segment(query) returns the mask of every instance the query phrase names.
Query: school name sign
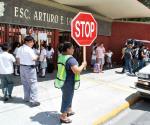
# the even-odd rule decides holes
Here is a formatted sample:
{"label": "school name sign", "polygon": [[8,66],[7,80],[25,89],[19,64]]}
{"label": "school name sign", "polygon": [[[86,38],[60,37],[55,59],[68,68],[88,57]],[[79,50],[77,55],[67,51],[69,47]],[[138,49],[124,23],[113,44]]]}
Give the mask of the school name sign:
{"label": "school name sign", "polygon": [[40,11],[36,11],[36,9],[33,13],[28,9],[26,8],[14,7],[14,17],[19,18],[24,18],[26,20],[31,20],[44,22],[49,23],[53,23],[60,24],[64,25],[62,24],[70,25],[70,21],[73,19],[69,17],[66,17],[59,15],[51,13],[48,13]]}
{"label": "school name sign", "polygon": [[[63,10],[58,8],[54,8],[54,7],[37,3],[32,2],[25,0],[0,0],[0,23],[13,24],[26,26],[37,27],[45,28],[50,29],[57,29],[66,31],[70,31],[71,29],[71,22],[77,13],[75,13]],[[111,34],[111,23],[101,20],[97,20],[96,18],[97,24],[100,27],[102,27],[97,31],[99,35],[110,36]]]}
{"label": "school name sign", "polygon": [[70,27],[71,21],[75,14],[70,12],[65,11],[47,6],[44,6],[40,4],[33,3],[33,2],[17,0],[3,0],[0,5],[3,5],[1,6],[0,7],[1,11],[0,22],[8,23],[12,24],[16,24],[28,26],[42,27],[49,28],[59,29],[66,30],[70,30]]}

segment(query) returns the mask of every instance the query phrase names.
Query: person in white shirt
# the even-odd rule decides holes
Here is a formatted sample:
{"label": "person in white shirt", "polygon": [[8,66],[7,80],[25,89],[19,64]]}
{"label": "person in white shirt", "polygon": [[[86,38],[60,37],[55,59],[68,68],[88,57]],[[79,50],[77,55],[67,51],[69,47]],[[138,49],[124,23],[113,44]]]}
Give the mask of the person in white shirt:
{"label": "person in white shirt", "polygon": [[105,62],[105,49],[103,43],[100,44],[99,43],[96,49],[96,57],[98,64],[99,62],[100,68],[100,72],[103,73],[102,70],[103,70],[103,66]]}
{"label": "person in white shirt", "polygon": [[49,45],[47,48],[47,53],[46,51],[47,55],[46,58],[47,56],[47,71],[48,73],[52,73],[54,69],[53,58],[54,53],[54,49],[52,48],[50,44]]}
{"label": "person in white shirt", "polygon": [[92,51],[91,60],[91,66],[94,67],[94,65],[96,62],[96,53],[97,43],[95,42],[92,47]]}
{"label": "person in white shirt", "polygon": [[106,58],[107,66],[108,68],[112,68],[112,57],[113,53],[110,49],[106,54]]}
{"label": "person in white shirt", "polygon": [[[15,42],[15,48],[13,54],[16,58],[16,56],[17,52],[20,46],[20,43],[19,42]],[[19,71],[19,66],[16,62],[14,65],[14,71],[15,69],[14,74],[17,76],[19,76],[18,69]]]}
{"label": "person in white shirt", "polygon": [[52,59],[53,58],[54,50],[51,46],[48,46],[46,53],[47,53],[46,57],[49,59]]}
{"label": "person in white shirt", "polygon": [[45,77],[46,69],[47,65],[46,54],[47,56],[46,49],[45,50],[46,46],[45,44],[41,44],[41,51],[39,59],[40,63],[40,67],[41,73],[40,77],[43,78]]}
{"label": "person in white shirt", "polygon": [[12,79],[14,71],[13,67],[13,63],[16,61],[14,56],[12,54],[8,53],[8,52],[10,48],[8,44],[9,43],[4,43],[2,46],[2,48],[3,52],[1,53],[0,54],[0,78],[2,86],[2,91],[4,95],[4,101],[7,101],[10,97],[11,99],[11,96],[13,88],[14,83]]}
{"label": "person in white shirt", "polygon": [[26,102],[30,102],[31,106],[32,107],[39,106],[40,104],[40,102],[38,102],[38,95],[37,80],[37,76],[35,62],[38,58],[39,57],[35,54],[33,49],[32,48],[34,44],[34,40],[32,36],[26,36],[24,39],[25,44],[19,48],[18,52],[17,53],[16,57],[18,61],[17,61],[20,65],[20,73],[21,81],[23,85],[24,91],[24,99]]}
{"label": "person in white shirt", "polygon": [[[36,55],[40,55],[40,51],[38,43],[37,42],[33,45],[32,49],[33,47],[34,52]],[[38,74],[40,70],[39,69],[39,60],[36,60],[36,70]]]}

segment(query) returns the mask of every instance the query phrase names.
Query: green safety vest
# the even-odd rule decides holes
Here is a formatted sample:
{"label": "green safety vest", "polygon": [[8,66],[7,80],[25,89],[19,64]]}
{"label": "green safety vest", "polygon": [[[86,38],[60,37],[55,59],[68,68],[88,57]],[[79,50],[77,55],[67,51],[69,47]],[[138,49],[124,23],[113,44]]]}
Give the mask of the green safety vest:
{"label": "green safety vest", "polygon": [[[66,63],[68,59],[72,57],[71,55],[59,55],[57,64],[58,68],[57,75],[54,83],[55,87],[60,89],[61,88],[62,88],[65,82],[66,78]],[[75,84],[74,88],[75,90],[79,88],[80,84],[80,74],[75,74],[74,80]]]}

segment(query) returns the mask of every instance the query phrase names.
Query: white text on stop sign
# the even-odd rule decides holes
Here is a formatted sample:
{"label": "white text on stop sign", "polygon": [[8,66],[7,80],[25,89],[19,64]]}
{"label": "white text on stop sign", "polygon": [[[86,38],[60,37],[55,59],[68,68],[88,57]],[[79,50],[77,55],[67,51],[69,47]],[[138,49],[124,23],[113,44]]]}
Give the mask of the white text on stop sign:
{"label": "white text on stop sign", "polygon": [[75,33],[76,37],[88,37],[86,38],[92,37],[92,33],[94,32],[94,24],[95,26],[94,22],[82,21],[76,21],[75,26],[75,27],[77,31]]}

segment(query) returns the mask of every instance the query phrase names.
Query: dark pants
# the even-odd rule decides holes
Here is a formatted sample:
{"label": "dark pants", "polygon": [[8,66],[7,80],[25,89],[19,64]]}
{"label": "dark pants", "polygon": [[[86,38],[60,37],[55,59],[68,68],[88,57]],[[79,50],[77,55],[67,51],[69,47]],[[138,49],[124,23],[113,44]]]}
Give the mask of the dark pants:
{"label": "dark pants", "polygon": [[61,91],[62,89],[62,97],[61,112],[63,113],[68,111],[69,110],[67,109],[72,107],[72,101],[74,93],[74,86],[73,82],[72,84],[68,82],[66,82],[62,88]]}
{"label": "dark pants", "polygon": [[139,71],[139,60],[138,59],[134,59],[133,68],[133,73],[135,73]]}
{"label": "dark pants", "polygon": [[12,79],[13,75],[11,74],[0,74],[0,78],[2,85],[2,91],[4,95],[4,97],[7,97],[12,94],[12,90],[13,90],[14,83]]}
{"label": "dark pants", "polygon": [[123,69],[122,68],[122,73],[125,73],[125,59],[123,57],[122,61],[122,65]]}
{"label": "dark pants", "polygon": [[143,60],[139,60],[139,70],[143,68],[145,65],[145,61]]}

